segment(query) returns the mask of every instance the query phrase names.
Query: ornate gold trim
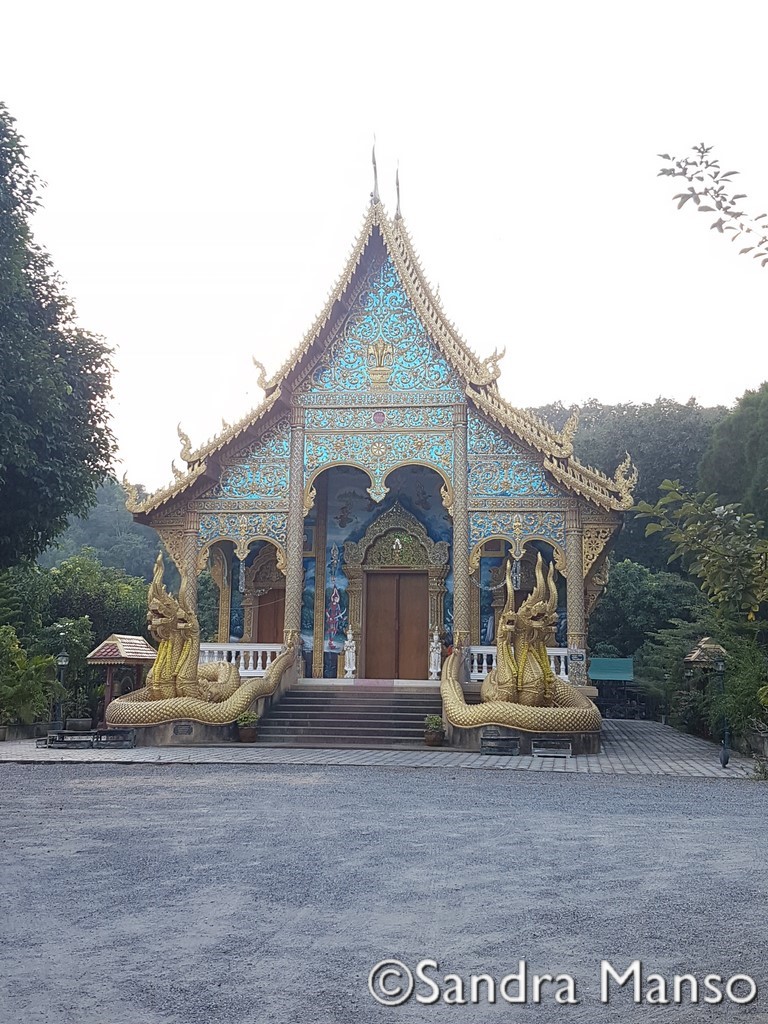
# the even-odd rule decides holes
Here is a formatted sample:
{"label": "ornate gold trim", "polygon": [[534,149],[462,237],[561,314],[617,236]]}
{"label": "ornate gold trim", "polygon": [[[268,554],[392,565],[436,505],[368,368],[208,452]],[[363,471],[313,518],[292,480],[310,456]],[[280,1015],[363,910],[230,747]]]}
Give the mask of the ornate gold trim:
{"label": "ornate gold trim", "polygon": [[212,546],[223,541],[230,541],[234,546],[234,554],[241,560],[247,558],[251,544],[260,541],[265,541],[276,548],[276,563],[279,570],[285,575],[286,567],[286,556],[284,548],[272,538],[257,533],[239,541],[229,537],[218,537],[205,543],[199,552],[197,559],[197,572],[201,572],[205,567],[209,551]]}

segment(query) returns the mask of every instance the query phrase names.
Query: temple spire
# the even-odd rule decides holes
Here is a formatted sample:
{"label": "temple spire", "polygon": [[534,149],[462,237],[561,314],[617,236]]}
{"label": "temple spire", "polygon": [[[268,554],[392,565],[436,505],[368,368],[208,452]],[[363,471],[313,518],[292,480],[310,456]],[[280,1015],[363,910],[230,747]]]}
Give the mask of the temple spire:
{"label": "temple spire", "polygon": [[396,210],[395,219],[398,220],[402,219],[401,215],[400,198],[399,166],[399,164],[396,170],[396,183],[397,205]]}
{"label": "temple spire", "polygon": [[373,206],[380,202],[378,183],[378,177],[375,150],[375,136],[372,152],[372,160],[374,176],[374,189],[371,197]]}

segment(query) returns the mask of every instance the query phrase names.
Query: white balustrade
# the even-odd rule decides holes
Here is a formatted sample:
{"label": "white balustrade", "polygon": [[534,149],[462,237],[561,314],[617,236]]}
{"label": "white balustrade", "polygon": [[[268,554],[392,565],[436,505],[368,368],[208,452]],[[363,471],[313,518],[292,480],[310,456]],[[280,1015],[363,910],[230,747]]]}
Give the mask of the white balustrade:
{"label": "white balustrade", "polygon": [[209,664],[224,661],[235,662],[238,666],[241,677],[263,677],[269,667],[283,649],[281,644],[236,643],[200,643],[200,663]]}
{"label": "white balustrade", "polygon": [[[482,681],[495,666],[497,650],[495,646],[471,646],[469,650],[469,663],[470,681]],[[547,648],[549,663],[553,673],[556,677],[566,682],[568,681],[568,653],[567,648]]]}

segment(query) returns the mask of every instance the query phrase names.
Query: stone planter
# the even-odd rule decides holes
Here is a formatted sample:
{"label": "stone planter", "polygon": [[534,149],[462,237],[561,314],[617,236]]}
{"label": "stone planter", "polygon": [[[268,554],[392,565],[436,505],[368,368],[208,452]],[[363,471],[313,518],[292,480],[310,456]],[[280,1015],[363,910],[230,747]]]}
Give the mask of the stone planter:
{"label": "stone planter", "polygon": [[91,730],[92,726],[92,718],[67,718],[65,727],[66,731],[83,732],[87,732]]}
{"label": "stone planter", "polygon": [[433,746],[442,746],[444,739],[444,730],[426,730],[424,736],[424,741],[426,745]]}
{"label": "stone planter", "polygon": [[255,742],[257,738],[257,726],[238,726],[238,738],[240,742],[249,743]]}

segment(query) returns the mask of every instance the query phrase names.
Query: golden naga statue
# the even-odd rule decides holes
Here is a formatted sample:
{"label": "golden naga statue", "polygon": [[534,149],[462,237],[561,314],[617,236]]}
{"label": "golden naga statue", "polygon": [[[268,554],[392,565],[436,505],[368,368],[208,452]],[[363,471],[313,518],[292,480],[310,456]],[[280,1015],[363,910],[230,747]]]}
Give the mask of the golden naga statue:
{"label": "golden naga statue", "polygon": [[198,619],[187,597],[186,580],[182,577],[178,602],[163,585],[164,558],[159,553],[149,590],[147,618],[151,634],[158,644],[157,658],[148,674],[145,687],[112,701],[106,711],[107,724],[113,726],[131,726],[152,725],[183,719],[209,724],[231,724],[258,699],[275,691],[283,673],[295,662],[299,640],[298,634],[292,635],[285,649],[269,667],[264,677],[241,680],[237,664],[224,661],[199,665],[200,633]]}
{"label": "golden naga statue", "polygon": [[550,665],[546,645],[557,620],[557,594],[552,563],[546,575],[540,553],[536,567],[536,586],[518,611],[514,611],[514,592],[511,580],[511,565],[507,562],[506,583],[506,602],[499,619],[496,664],[481,685],[481,704],[466,704],[459,676],[461,666],[458,654],[453,654],[444,662],[441,687],[444,709],[449,722],[457,728],[472,728],[493,725],[531,732],[595,732],[601,729],[601,716],[595,704],[573,686],[555,676]]}

